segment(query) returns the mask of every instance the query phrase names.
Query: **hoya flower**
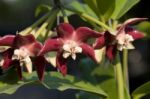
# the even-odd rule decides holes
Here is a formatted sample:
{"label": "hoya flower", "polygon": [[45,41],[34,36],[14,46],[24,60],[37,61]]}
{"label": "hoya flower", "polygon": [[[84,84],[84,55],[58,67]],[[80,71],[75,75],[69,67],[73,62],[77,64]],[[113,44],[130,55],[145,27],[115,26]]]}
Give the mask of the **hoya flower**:
{"label": "hoya flower", "polygon": [[92,37],[96,38],[97,37],[101,36],[101,34],[95,31],[90,29],[91,28],[84,27],[80,27],[75,30],[70,24],[66,23],[62,23],[57,27],[57,31],[58,35],[57,37],[52,39],[50,38],[46,40],[42,49],[40,52],[40,55],[42,55],[48,52],[53,51],[57,51],[56,64],[61,73],[64,75],[67,73],[67,68],[66,63],[68,58],[70,57],[74,60],[76,59],[77,55],[83,53],[91,58],[95,61],[96,61],[95,55],[93,47],[92,47],[86,43],[87,40]]}
{"label": "hoya flower", "polygon": [[25,66],[28,72],[31,73],[32,73],[32,64],[34,64],[38,74],[40,80],[44,79],[43,78],[43,76],[45,65],[45,61],[44,56],[37,56],[42,47],[41,43],[36,40],[33,35],[29,34],[29,35],[24,36],[17,34],[16,36],[12,35],[7,35],[3,37],[0,38],[0,45],[1,47],[5,46],[9,46],[10,48],[1,51],[1,58],[0,65],[4,71],[5,70],[6,70],[13,66],[16,66],[19,74],[20,78],[22,78],[22,74],[21,74],[23,66]]}
{"label": "hoya flower", "polygon": [[132,44],[133,41],[137,39],[143,38],[144,35],[139,31],[131,27],[128,26],[131,24],[133,24],[137,22],[145,20],[147,18],[131,18],[133,19],[129,19],[119,26],[117,30],[117,34],[115,35],[113,35],[107,31],[105,32],[103,36],[102,36],[97,39],[95,44],[93,45],[95,49],[98,49],[103,47],[106,46],[106,56],[109,58],[107,59],[113,60],[117,51],[117,50],[122,51],[124,49],[134,49],[134,46]]}

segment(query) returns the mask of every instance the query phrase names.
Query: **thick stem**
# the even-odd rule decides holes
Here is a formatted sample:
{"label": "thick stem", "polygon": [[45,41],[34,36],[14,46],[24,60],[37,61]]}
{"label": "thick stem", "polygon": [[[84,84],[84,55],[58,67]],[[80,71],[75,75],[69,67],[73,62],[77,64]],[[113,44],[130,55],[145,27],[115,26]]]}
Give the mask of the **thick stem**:
{"label": "thick stem", "polygon": [[40,32],[41,34],[43,30],[45,30],[48,25],[48,24],[52,24],[50,23],[52,20],[54,16],[55,18],[58,12],[60,10],[58,9],[54,10],[53,11],[49,17],[48,18],[37,31],[35,34],[36,39],[40,34]]}
{"label": "thick stem", "polygon": [[117,87],[118,91],[117,89],[118,93],[118,99],[125,99],[124,90],[124,85],[123,78],[123,74],[121,64],[119,60],[119,55],[118,55],[117,59],[118,57],[117,62],[114,68],[115,68],[116,76],[117,83]]}
{"label": "thick stem", "polygon": [[80,16],[86,18],[86,19],[96,23],[97,24],[101,26],[107,30],[113,35],[116,35],[116,31],[108,26],[104,23],[88,15],[84,13],[78,13]]}
{"label": "thick stem", "polygon": [[123,79],[124,77],[124,82],[125,86],[129,92],[129,83],[128,70],[128,51],[129,50],[125,49],[123,51],[123,77],[124,75]]}
{"label": "thick stem", "polygon": [[63,13],[63,18],[65,23],[69,23],[69,21],[66,13],[63,8],[62,10],[61,8],[62,15]]}
{"label": "thick stem", "polygon": [[51,22],[52,23],[48,25],[47,30],[44,36],[44,40],[50,35],[52,35],[52,31],[51,33],[50,31],[57,17],[57,14],[56,16],[52,18]]}

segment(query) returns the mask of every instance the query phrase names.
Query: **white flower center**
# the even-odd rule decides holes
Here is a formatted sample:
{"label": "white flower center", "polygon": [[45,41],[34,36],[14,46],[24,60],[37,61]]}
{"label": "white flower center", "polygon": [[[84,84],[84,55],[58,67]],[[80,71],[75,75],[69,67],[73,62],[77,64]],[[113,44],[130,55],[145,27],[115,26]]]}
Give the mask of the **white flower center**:
{"label": "white flower center", "polygon": [[76,42],[72,41],[67,41],[63,46],[63,51],[64,49],[63,56],[64,58],[68,58],[69,56],[73,57],[71,58],[75,60],[76,58],[76,53],[81,53],[82,52],[82,48],[78,46],[78,44]]}
{"label": "white flower center", "polygon": [[134,41],[133,37],[131,35],[122,33],[123,34],[119,34],[116,39],[118,44],[117,46],[118,50],[122,51],[124,49],[134,49],[134,47],[131,42]]}
{"label": "white flower center", "polygon": [[31,60],[29,56],[30,55],[28,50],[24,48],[22,48],[14,50],[14,55],[12,56],[12,60],[19,60],[20,64],[20,66],[21,66],[25,65],[27,69],[28,72],[31,73],[32,73],[32,64]]}

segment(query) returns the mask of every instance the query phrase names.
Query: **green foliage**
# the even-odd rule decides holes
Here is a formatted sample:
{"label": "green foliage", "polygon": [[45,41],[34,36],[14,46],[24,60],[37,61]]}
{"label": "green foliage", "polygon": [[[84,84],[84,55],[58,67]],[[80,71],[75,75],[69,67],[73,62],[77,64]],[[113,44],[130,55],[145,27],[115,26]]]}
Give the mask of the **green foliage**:
{"label": "green foliage", "polygon": [[115,0],[115,8],[111,18],[115,19],[119,19],[120,18],[129,10],[136,4],[141,0]]}
{"label": "green foliage", "polygon": [[107,66],[99,66],[96,68],[94,70],[92,74],[97,77],[98,82],[99,86],[101,86],[104,91],[108,94],[108,98],[111,99],[117,99],[117,88],[116,84],[115,75],[113,68],[113,66],[111,65]]}
{"label": "green foliage", "polygon": [[138,0],[84,0],[87,5],[92,9],[101,20],[102,21],[109,21],[107,20],[111,18],[114,19],[118,19],[120,18],[129,10],[136,4],[140,1]]}
{"label": "green foliage", "polygon": [[76,99],[104,99],[102,98],[97,95],[90,93],[80,92],[76,94]]}
{"label": "green foliage", "polygon": [[105,21],[104,22],[108,20],[111,16],[115,7],[115,0],[104,0],[106,1],[102,0],[84,0],[88,5],[96,14],[101,20],[101,21]]}
{"label": "green foliage", "polygon": [[63,3],[63,2],[62,0],[62,5],[65,9],[69,9],[68,10],[73,12],[75,15],[77,11],[78,14],[80,12],[81,13],[85,13],[90,15],[96,18],[97,18],[96,14],[94,13],[90,7],[85,4],[78,2],[80,1],[75,0],[69,0],[73,2],[68,3]]}
{"label": "green foliage", "polygon": [[136,24],[136,28],[144,33],[146,37],[150,37],[150,22],[146,21],[142,22],[137,25]]}
{"label": "green foliage", "polygon": [[133,99],[138,99],[142,98],[142,97],[147,95],[150,94],[150,81],[148,81],[148,82],[144,84],[139,87],[132,93]]}
{"label": "green foliage", "polygon": [[108,95],[98,86],[92,85],[92,84],[86,81],[82,80],[80,80],[70,75],[66,75],[65,77],[61,74],[57,72],[51,72],[49,73],[48,73],[45,75],[45,79],[43,83],[44,83],[45,86],[49,89],[57,89],[61,90],[72,89],[80,90],[92,93],[97,94],[103,97],[105,97]]}
{"label": "green foliage", "polygon": [[[49,73],[47,72],[45,76],[45,80],[42,83],[46,88],[51,89],[57,89],[62,91],[68,89],[74,89],[84,91],[98,95],[102,97],[107,97],[107,94],[98,86],[93,85],[90,83],[86,81],[78,79],[73,76],[69,75],[65,76],[65,77],[61,74],[57,72],[49,72]],[[18,88],[24,85],[31,84],[33,84],[38,83],[37,76],[35,72],[34,72],[31,74],[26,74],[25,72],[24,76],[24,80],[22,81],[14,80],[14,78],[12,78],[12,73],[16,75],[14,76],[13,77],[17,77],[17,75],[15,71],[11,72],[8,72],[10,73],[6,75],[7,76],[1,78],[0,85],[0,93],[4,93],[11,94],[15,92]]]}
{"label": "green foliage", "polygon": [[114,10],[115,6],[115,0],[104,0],[106,1],[102,0],[97,0],[97,3],[100,14],[99,16],[102,17],[104,17],[104,20],[107,21],[111,16]]}
{"label": "green foliage", "polygon": [[84,0],[85,3],[91,8],[94,13],[96,13],[97,16],[99,16],[99,10],[97,8],[98,4],[97,6],[97,0]]}
{"label": "green foliage", "polygon": [[35,83],[35,81],[20,81],[18,80],[18,76],[16,70],[12,69],[10,70],[9,71],[9,72],[4,75],[0,77],[0,93],[3,93],[12,94],[19,88],[24,85]]}
{"label": "green foliage", "polygon": [[[100,64],[95,64],[92,60],[88,59],[82,59],[80,63],[80,69],[82,74],[81,75],[82,79],[85,79],[94,84],[98,86],[102,86],[101,87],[108,95],[108,99],[117,99],[117,92],[115,76],[114,72],[113,67],[112,65],[102,64],[104,63]],[[81,97],[79,99],[83,99],[85,98],[81,98],[86,96],[85,94],[87,93],[82,93],[77,95],[79,96],[77,97]],[[88,94],[86,95],[89,97],[91,96],[92,97],[92,95]],[[94,99],[97,99],[96,95]],[[88,98],[88,99],[92,99],[93,98]]]}
{"label": "green foliage", "polygon": [[45,5],[46,4],[42,4],[40,5],[36,8],[35,15],[36,17],[39,16],[40,13],[47,12],[51,10],[51,6]]}

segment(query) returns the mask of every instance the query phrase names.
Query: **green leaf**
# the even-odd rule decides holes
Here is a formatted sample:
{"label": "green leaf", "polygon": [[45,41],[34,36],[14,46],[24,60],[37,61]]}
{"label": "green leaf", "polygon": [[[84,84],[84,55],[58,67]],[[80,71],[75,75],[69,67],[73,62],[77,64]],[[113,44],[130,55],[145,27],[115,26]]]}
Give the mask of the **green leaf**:
{"label": "green leaf", "polygon": [[115,77],[114,75],[115,75],[113,68],[113,66],[112,65],[106,66],[103,64],[105,66],[99,66],[96,68],[94,70],[92,74],[97,77],[98,82],[97,82],[108,95],[108,99],[118,99],[117,96],[117,89]]}
{"label": "green leaf", "polygon": [[150,81],[148,81],[148,82],[144,84],[139,87],[132,93],[133,99],[138,99],[142,98],[142,97],[147,95],[150,94]]}
{"label": "green leaf", "polygon": [[90,15],[96,18],[97,18],[96,14],[94,13],[90,7],[85,4],[78,2],[80,1],[74,0],[70,0],[69,4],[68,2],[63,2],[63,0],[61,1],[64,8],[70,10],[68,11],[72,11],[74,13],[79,12],[77,13],[81,12],[79,13],[85,13]]}
{"label": "green leaf", "polygon": [[104,21],[102,20],[106,21],[104,22],[108,21],[108,20],[111,16],[114,10],[115,6],[115,0],[97,0],[97,3],[98,7],[97,5],[99,12],[99,17],[103,19],[100,20]]}
{"label": "green leaf", "polygon": [[75,77],[70,75],[62,76],[62,74],[57,72],[49,72],[51,73],[47,73],[45,76],[45,79],[43,83],[47,88],[52,89],[64,90],[69,89],[74,89],[88,92],[96,94],[101,96],[102,97],[107,97],[107,94],[98,86],[93,85],[90,83],[86,81],[80,80],[76,78]]}
{"label": "green leaf", "polygon": [[39,14],[43,13],[44,12],[45,13],[51,10],[52,7],[44,4],[39,5],[36,9],[35,14],[36,17],[40,15]]}
{"label": "green leaf", "polygon": [[105,22],[108,21],[108,20],[111,16],[114,10],[115,6],[115,0],[84,0],[84,1],[93,11],[93,13],[94,11],[98,18],[99,16],[100,20]]}
{"label": "green leaf", "polygon": [[[76,99],[101,99],[100,97],[90,93],[86,93],[86,92],[80,92],[76,94]],[[102,99],[103,99],[103,98]]]}
{"label": "green leaf", "polygon": [[17,72],[13,69],[12,68],[9,72],[4,75],[0,77],[0,93],[3,93],[12,94],[19,88],[24,85],[35,83],[35,81],[27,81],[23,82],[25,81],[20,81],[18,80],[18,76]]}
{"label": "green leaf", "polygon": [[98,7],[97,2],[97,0],[84,0],[85,3],[91,8],[93,12],[95,12],[96,15],[99,16],[99,11],[97,5]]}
{"label": "green leaf", "polygon": [[143,22],[142,22],[137,25],[136,26],[137,29],[141,31],[146,35],[144,36],[150,37],[150,22],[149,21],[145,21]]}
{"label": "green leaf", "polygon": [[130,93],[129,93],[127,88],[125,88],[125,92],[124,96],[125,94],[125,99],[131,99]]}
{"label": "green leaf", "polygon": [[116,4],[115,9],[111,17],[111,18],[115,19],[119,19],[121,17],[129,10],[136,4],[141,0],[116,0],[115,4],[115,6]]}
{"label": "green leaf", "polygon": [[[69,75],[68,75],[64,77],[61,73],[55,72],[49,72],[51,73],[46,73],[45,78],[45,79],[42,83],[46,88],[51,89],[56,89],[60,90],[73,89],[84,91],[91,93],[96,94],[102,97],[107,97],[107,94],[98,86],[92,85],[91,83],[81,80],[78,79],[73,76]],[[8,74],[1,78],[0,83],[0,93],[4,93],[11,94],[13,93],[20,87],[27,84],[37,84],[38,82],[38,78],[36,73],[34,72],[31,74],[24,73],[24,80],[22,81],[14,80],[16,79],[12,78],[17,76],[17,73],[13,71],[13,72]],[[15,76],[13,75],[11,74],[15,74]]]}
{"label": "green leaf", "polygon": [[[80,70],[82,74],[81,76],[83,80],[84,79],[85,79],[89,81],[95,85],[100,86],[108,95],[107,99],[118,99],[117,96],[116,81],[114,75],[115,75],[114,70],[112,65],[108,65],[104,64],[105,61],[104,60],[100,63],[102,64],[97,64],[92,61],[93,60],[87,59],[82,59],[80,63]],[[97,97],[93,98],[95,99]],[[109,62],[108,64],[110,64]],[[84,97],[84,94],[83,95]]]}

